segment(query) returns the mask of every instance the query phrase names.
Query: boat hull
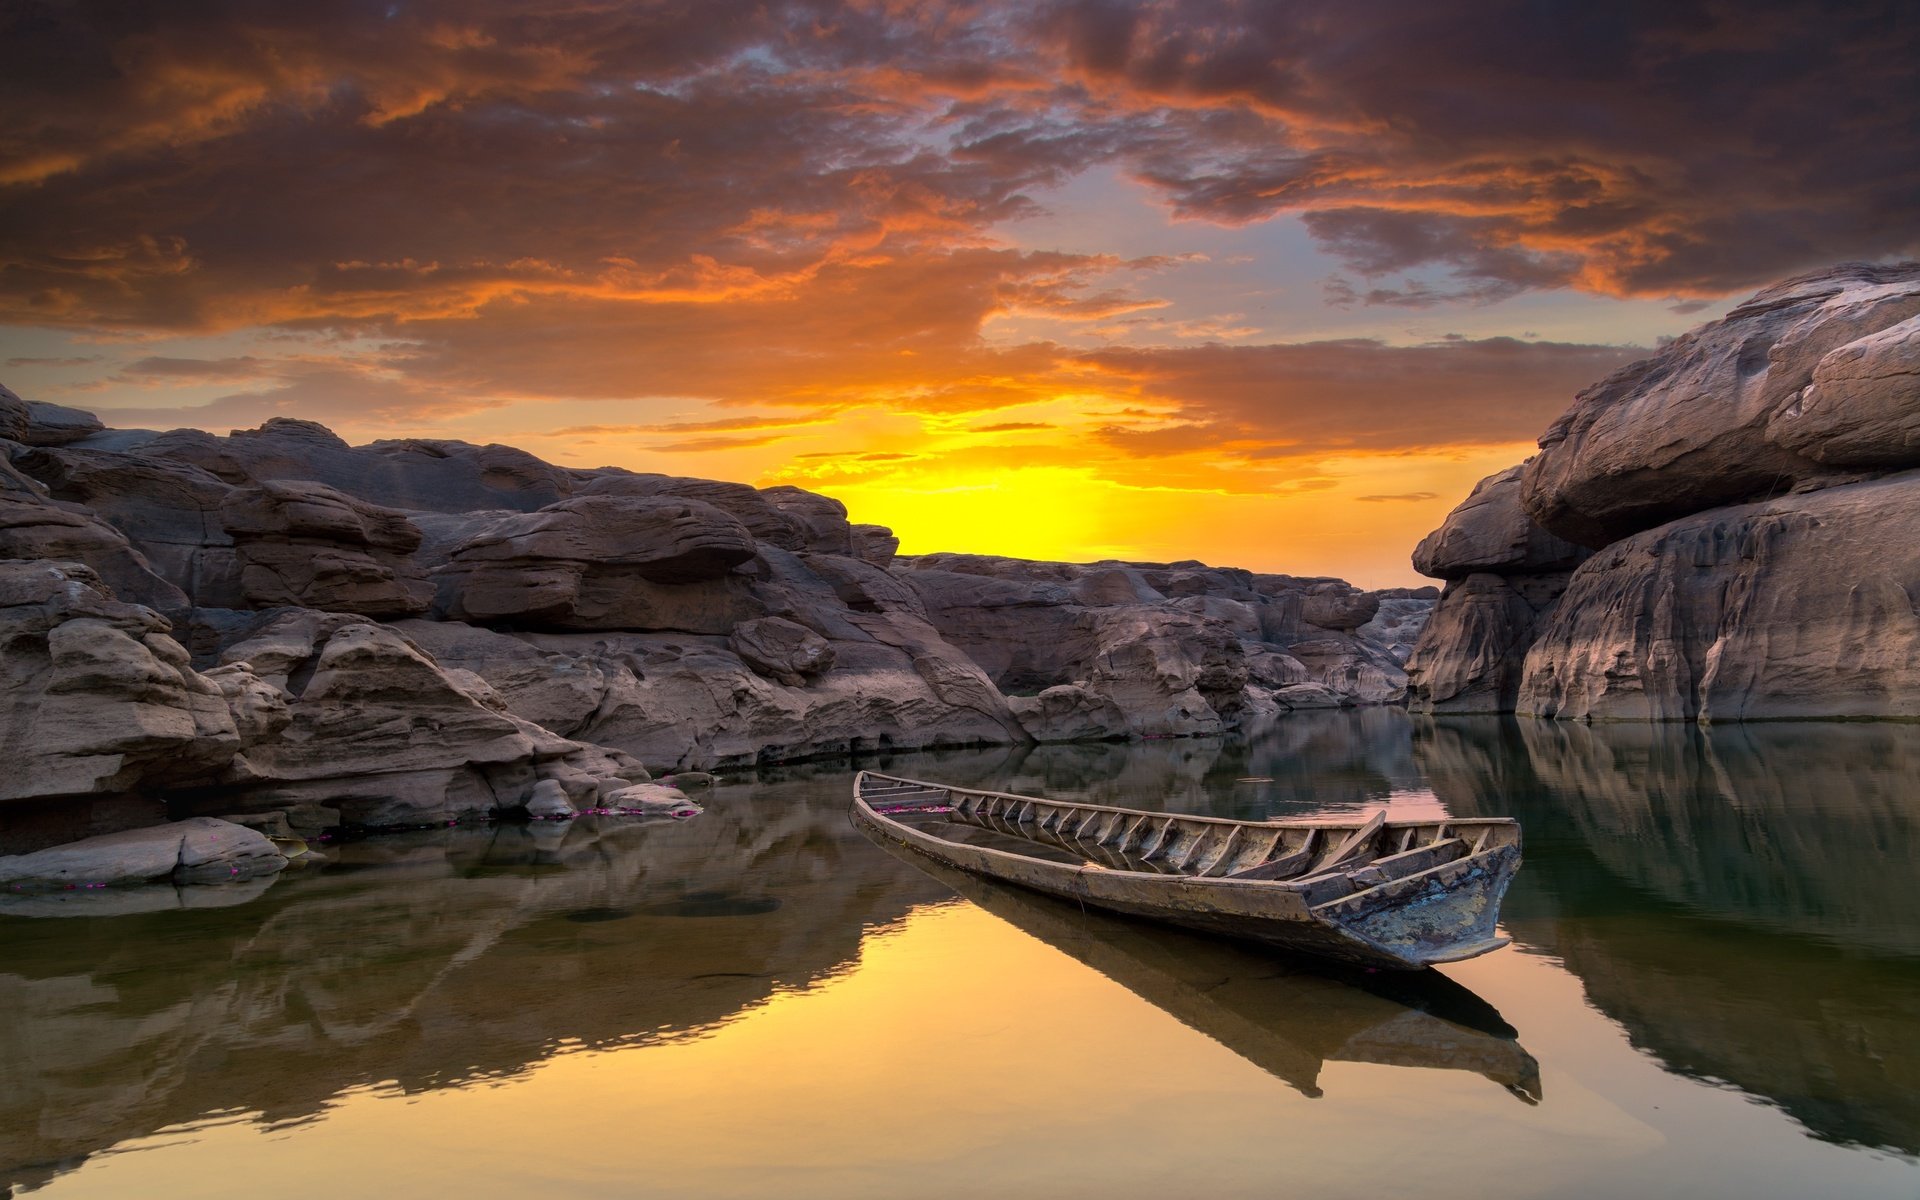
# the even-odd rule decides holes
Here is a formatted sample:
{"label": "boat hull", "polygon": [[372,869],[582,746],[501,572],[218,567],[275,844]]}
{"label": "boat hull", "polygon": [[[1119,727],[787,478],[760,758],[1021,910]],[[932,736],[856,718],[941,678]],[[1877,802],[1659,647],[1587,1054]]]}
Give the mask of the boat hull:
{"label": "boat hull", "polygon": [[[1073,865],[944,838],[888,817],[856,793],[850,819],[870,836],[946,866],[1115,913],[1164,922],[1199,931],[1375,968],[1416,969],[1476,956],[1508,944],[1495,930],[1500,899],[1520,861],[1519,844],[1496,846],[1419,874],[1314,905],[1312,893],[1271,881],[1118,870],[1091,861]],[[1128,812],[1092,806],[1063,806],[1086,812]]]}

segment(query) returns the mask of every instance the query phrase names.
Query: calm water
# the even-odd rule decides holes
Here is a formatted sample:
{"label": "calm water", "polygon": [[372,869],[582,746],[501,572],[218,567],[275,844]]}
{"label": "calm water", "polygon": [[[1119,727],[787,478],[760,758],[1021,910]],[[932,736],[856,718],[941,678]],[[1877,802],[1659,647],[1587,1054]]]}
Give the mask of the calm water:
{"label": "calm water", "polygon": [[1332,973],[974,883],[954,889],[872,847],[846,824],[847,768],[796,769],[720,788],[692,822],[446,831],[334,847],[334,864],[287,877],[234,906],[142,915],[0,919],[0,1181],[48,1197],[456,1194],[466,1196],[1123,1197],[1900,1196],[1920,1195],[1920,727],[1864,725],[1577,729],[1489,720],[1421,721],[1383,710],[1292,717],[1256,739],[893,757],[890,769],[1032,792],[1254,818],[1374,806],[1522,819],[1528,855],[1505,909],[1516,947],[1424,977]]}

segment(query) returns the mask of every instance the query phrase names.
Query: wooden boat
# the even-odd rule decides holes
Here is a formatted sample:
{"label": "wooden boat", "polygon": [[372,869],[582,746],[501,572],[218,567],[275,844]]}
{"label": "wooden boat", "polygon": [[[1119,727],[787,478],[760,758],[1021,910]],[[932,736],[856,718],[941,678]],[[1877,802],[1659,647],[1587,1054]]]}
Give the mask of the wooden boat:
{"label": "wooden boat", "polygon": [[1488,1002],[1440,972],[1370,972],[1304,959],[1288,962],[1254,947],[1161,924],[1128,919],[947,867],[893,842],[880,842],[889,852],[918,866],[971,903],[1109,978],[1183,1024],[1222,1045],[1308,1097],[1320,1097],[1320,1073],[1327,1062],[1361,1062],[1388,1066],[1468,1071],[1483,1076],[1528,1105],[1541,1100],[1538,1062],[1517,1042],[1517,1033]]}
{"label": "wooden boat", "polygon": [[863,771],[856,776],[851,817],[856,826],[938,863],[1107,910],[1372,967],[1415,969],[1472,958],[1509,944],[1496,930],[1500,900],[1521,859],[1519,825],[1509,818],[1432,821],[1390,821],[1382,809],[1361,820],[1241,821],[1057,801],[963,788]]}

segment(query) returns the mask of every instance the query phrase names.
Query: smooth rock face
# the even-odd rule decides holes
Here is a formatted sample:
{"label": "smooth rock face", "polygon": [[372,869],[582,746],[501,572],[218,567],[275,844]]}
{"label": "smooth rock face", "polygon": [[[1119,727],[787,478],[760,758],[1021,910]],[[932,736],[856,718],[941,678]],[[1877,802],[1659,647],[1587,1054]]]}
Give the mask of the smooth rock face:
{"label": "smooth rock face", "polygon": [[1416,712],[1451,713],[1512,712],[1520,685],[1523,656],[1565,588],[1568,574],[1592,552],[1549,533],[1533,521],[1522,505],[1523,464],[1485,478],[1414,551],[1413,564],[1421,572],[1449,582],[1406,659],[1408,705]]}
{"label": "smooth rock face", "polygon": [[243,881],[279,872],[288,862],[266,836],[247,827],[203,816],[146,828],[83,839],[26,855],[0,857],[0,891],[28,892],[97,887],[117,887],[162,881],[184,884],[211,884]]}
{"label": "smooth rock face", "polygon": [[1768,502],[1713,510],[1630,537],[1602,551],[1575,572],[1557,609],[1526,656],[1518,709],[1561,718],[1658,720],[1920,715],[1920,470]]}
{"label": "smooth rock face", "polygon": [[[1885,415],[1855,417],[1835,403],[1816,402],[1817,422],[1806,435],[1787,431],[1805,412],[1805,390],[1812,384],[1819,402],[1818,370],[1836,351],[1920,316],[1920,264],[1887,267],[1855,264],[1785,282],[1763,291],[1719,321],[1706,325],[1579,394],[1571,408],[1540,437],[1541,450],[1522,475],[1525,507],[1538,523],[1561,538],[1595,548],[1682,515],[1786,492],[1835,477],[1835,464],[1861,460],[1858,447],[1826,461],[1808,454],[1813,442],[1838,438],[1843,447],[1888,436]],[[1859,371],[1863,380],[1897,378],[1890,368],[1906,351],[1880,342],[1834,359],[1828,378],[1835,385]],[[1920,465],[1896,459],[1881,465]]]}
{"label": "smooth rock face", "polygon": [[243,600],[253,607],[293,606],[379,616],[399,616],[425,612],[431,605],[434,589],[410,557],[421,543],[421,533],[404,514],[360,501],[323,484],[299,481],[274,481],[230,492],[219,509],[223,527],[235,544]]}
{"label": "smooth rock face", "polygon": [[1813,715],[1904,715],[1920,704],[1904,663],[1911,554],[1887,532],[1907,527],[1913,489],[1882,473],[1920,467],[1920,264],[1886,267],[1855,264],[1787,281],[1586,391],[1541,438],[1541,454],[1482,483],[1415,552],[1415,566],[1450,583],[1407,663],[1411,707],[1430,712],[1518,711],[1573,718],[1661,720]]}

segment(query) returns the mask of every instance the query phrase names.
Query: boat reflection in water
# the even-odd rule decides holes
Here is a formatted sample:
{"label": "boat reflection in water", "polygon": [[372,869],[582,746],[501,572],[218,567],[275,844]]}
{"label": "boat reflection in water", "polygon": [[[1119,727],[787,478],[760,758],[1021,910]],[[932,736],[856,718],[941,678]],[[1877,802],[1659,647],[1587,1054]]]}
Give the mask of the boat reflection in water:
{"label": "boat reflection in water", "polygon": [[977,877],[931,861],[874,836],[873,841],[989,913],[1107,977],[1190,1028],[1214,1040],[1309,1097],[1320,1097],[1319,1074],[1326,1061],[1469,1071],[1489,1079],[1529,1105],[1541,1099],[1539,1066],[1497,1011],[1473,993],[1435,970],[1413,974],[1373,972],[1302,961],[1200,934],[1116,916]]}

